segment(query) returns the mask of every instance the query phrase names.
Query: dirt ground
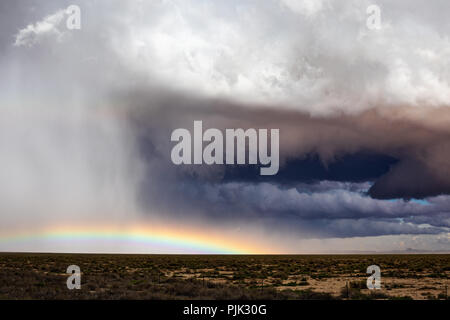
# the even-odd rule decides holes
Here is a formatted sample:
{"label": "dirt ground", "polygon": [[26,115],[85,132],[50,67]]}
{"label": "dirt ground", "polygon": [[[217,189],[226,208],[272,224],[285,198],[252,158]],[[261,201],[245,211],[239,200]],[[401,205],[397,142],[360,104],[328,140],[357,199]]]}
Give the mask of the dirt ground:
{"label": "dirt ground", "polygon": [[[0,299],[359,299],[447,299],[450,273],[450,254],[421,255],[272,255],[109,255],[0,253]],[[66,280],[69,276],[66,272],[68,265],[78,265],[81,270],[81,290],[67,290]],[[367,290],[367,268],[371,265],[379,265],[381,272],[381,290]]]}

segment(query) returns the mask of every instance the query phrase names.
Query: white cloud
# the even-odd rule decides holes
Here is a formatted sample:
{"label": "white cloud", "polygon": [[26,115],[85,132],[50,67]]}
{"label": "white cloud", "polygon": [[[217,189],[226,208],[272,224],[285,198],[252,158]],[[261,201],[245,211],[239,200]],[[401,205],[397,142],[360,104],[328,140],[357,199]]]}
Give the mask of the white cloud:
{"label": "white cloud", "polygon": [[16,38],[14,44],[16,46],[26,46],[30,47],[40,42],[43,38],[48,37],[52,37],[59,41],[61,40],[63,36],[65,31],[60,30],[60,25],[63,20],[65,16],[65,10],[59,10],[54,13],[45,17],[43,20],[39,21],[34,24],[29,24],[26,28],[22,29],[17,33]]}
{"label": "white cloud", "polygon": [[296,13],[305,15],[310,16],[315,14],[320,11],[324,6],[324,2],[326,1],[318,0],[280,0],[280,2],[291,10]]}
{"label": "white cloud", "polygon": [[[94,50],[93,35],[82,34],[87,43],[76,42],[80,48],[85,46],[99,56],[119,58],[111,66],[125,65],[131,72],[143,74],[162,86],[206,96],[221,97],[245,102],[284,106],[317,114],[326,114],[338,110],[353,112],[370,108],[374,105],[444,106],[450,104],[450,42],[445,30],[445,15],[441,15],[440,3],[423,5],[416,11],[409,1],[392,2],[380,0],[381,14],[381,30],[370,30],[366,28],[367,8],[372,1],[347,1],[271,0],[256,4],[252,1],[205,2],[172,0],[161,2],[141,2],[137,3],[113,2],[106,5],[84,4],[84,8],[95,20],[86,20],[100,36]],[[64,11],[60,10],[46,18],[19,31],[15,42],[15,46],[32,46],[48,37],[57,41],[63,39],[66,32],[62,25]]]}
{"label": "white cloud", "polygon": [[420,106],[424,105],[441,106],[450,104],[450,42],[441,29],[441,19],[433,17],[438,14],[439,7],[424,8],[424,15],[413,12],[410,3],[406,1],[393,5],[388,2],[381,4],[381,30],[368,30],[366,25],[368,1],[333,2],[317,1],[269,1],[257,6],[251,1],[202,4],[196,1],[178,1],[174,0],[157,5],[143,5],[142,12],[152,12],[152,16],[144,19],[134,10],[124,8],[121,28],[125,31],[114,36],[120,37],[120,41],[116,40],[116,51],[126,64],[155,78],[157,82],[169,87],[205,95],[224,97],[246,102],[283,105],[316,113],[328,113],[338,109],[351,112],[370,108],[375,104]]}

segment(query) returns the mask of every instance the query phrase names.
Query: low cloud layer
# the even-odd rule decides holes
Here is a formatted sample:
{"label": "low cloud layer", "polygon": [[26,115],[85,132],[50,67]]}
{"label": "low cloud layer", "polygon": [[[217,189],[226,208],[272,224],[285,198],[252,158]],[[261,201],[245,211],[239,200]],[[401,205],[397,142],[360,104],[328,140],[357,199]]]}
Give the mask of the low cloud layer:
{"label": "low cloud layer", "polygon": [[[447,231],[448,207],[447,198],[449,182],[445,173],[449,168],[449,164],[440,160],[448,157],[433,152],[437,147],[444,152],[448,139],[448,130],[435,123],[416,119],[410,116],[406,110],[399,107],[393,115],[383,109],[373,110],[356,115],[346,116],[313,117],[297,112],[255,108],[249,111],[246,107],[217,101],[176,98],[172,94],[163,109],[129,107],[131,121],[136,129],[142,156],[147,166],[147,178],[141,190],[144,205],[180,215],[202,216],[219,221],[249,221],[256,219],[270,225],[277,224],[291,229],[295,225],[303,235],[346,236],[397,234],[407,233],[412,234],[441,233]],[[278,175],[271,177],[259,177],[256,166],[239,166],[200,165],[174,166],[170,160],[170,150],[173,145],[166,138],[174,128],[182,127],[192,130],[193,120],[202,118],[206,127],[223,128],[236,128],[263,127],[270,123],[270,127],[279,128],[281,137],[280,150],[282,164]],[[146,94],[136,93],[132,96],[142,103]],[[172,110],[171,99],[180,100]],[[426,202],[408,201],[426,197]]]}
{"label": "low cloud layer", "polygon": [[[163,108],[153,107],[153,98],[148,99],[149,108],[130,108],[131,118],[142,131],[143,147],[163,158],[165,162],[170,163],[170,159],[166,159],[173,144],[167,141],[167,136],[174,129],[179,127],[192,129],[194,120],[202,119],[207,127],[222,128],[280,128],[280,151],[282,167],[277,177],[264,179],[276,182],[295,182],[297,174],[299,180],[317,180],[330,179],[346,181],[365,180],[373,181],[374,185],[368,191],[371,197],[380,199],[409,198],[421,198],[450,193],[449,129],[443,125],[450,115],[450,111],[444,107],[430,111],[416,108],[412,114],[407,107],[388,108],[380,107],[354,115],[315,116],[293,111],[278,111],[268,108],[252,108],[215,100],[187,99],[182,96],[177,97],[173,95],[168,97]],[[188,166],[184,171],[225,171],[226,167],[218,168]],[[135,93],[129,103],[136,98],[136,106],[144,103],[146,94]],[[342,165],[333,170],[335,163],[351,163],[352,167],[346,168]],[[311,156],[316,157],[312,164],[305,161]],[[308,165],[308,170],[303,176],[299,173]],[[263,179],[252,173],[253,180]],[[246,178],[237,174],[236,179]],[[295,169],[296,161],[299,168]]]}

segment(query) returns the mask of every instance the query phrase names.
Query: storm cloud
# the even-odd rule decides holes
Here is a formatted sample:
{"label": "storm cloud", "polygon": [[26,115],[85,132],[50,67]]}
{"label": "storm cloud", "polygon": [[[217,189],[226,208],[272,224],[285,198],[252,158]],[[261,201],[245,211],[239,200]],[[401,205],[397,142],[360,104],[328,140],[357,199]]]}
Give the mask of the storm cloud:
{"label": "storm cloud", "polygon": [[[96,216],[100,219],[132,220],[140,216],[161,216],[181,221],[202,220],[205,224],[244,225],[303,238],[363,237],[389,235],[444,235],[449,233],[450,203],[450,24],[446,14],[450,8],[446,0],[425,3],[418,1],[377,1],[382,13],[380,29],[370,30],[366,24],[366,9],[373,1],[293,1],[287,0],[247,1],[26,1],[22,0],[8,6],[0,5],[0,99],[0,179],[6,182],[0,188],[0,217],[4,227],[27,220],[44,222],[80,214],[84,220]],[[195,165],[174,165],[170,158],[172,131],[178,128],[192,129],[194,120],[202,120],[205,128],[280,129],[280,170],[276,176],[259,176],[257,166]],[[67,30],[65,8],[73,3],[81,7],[81,30]]]}
{"label": "storm cloud", "polygon": [[[444,151],[448,140],[448,130],[422,120],[408,119],[408,114],[398,118],[399,107],[392,116],[381,109],[376,109],[353,115],[317,117],[294,111],[274,111],[269,108],[254,108],[249,110],[247,106],[231,105],[222,101],[200,100],[191,101],[181,97],[172,111],[170,102],[161,109],[147,108],[126,108],[131,111],[130,120],[136,129],[141,155],[146,161],[148,176],[141,190],[141,198],[144,205],[179,214],[201,215],[207,218],[219,220],[259,219],[273,225],[275,219],[278,224],[307,226],[308,231],[322,229],[334,235],[361,236],[365,225],[371,225],[370,235],[406,233],[438,233],[447,231],[440,221],[448,215],[446,204],[440,205],[432,204],[432,200],[449,193],[447,175],[448,163],[440,161],[440,166],[431,166],[446,156],[432,152],[436,147]],[[166,138],[175,127],[191,128],[194,120],[201,118],[211,128],[254,128],[267,127],[280,128],[280,140],[281,169],[276,176],[265,177],[258,175],[258,166],[216,166],[198,165],[174,166],[170,160],[170,150],[173,145]],[[348,232],[335,228],[346,223],[349,227]],[[423,203],[409,200],[427,198]],[[416,226],[429,223],[428,227]]]}

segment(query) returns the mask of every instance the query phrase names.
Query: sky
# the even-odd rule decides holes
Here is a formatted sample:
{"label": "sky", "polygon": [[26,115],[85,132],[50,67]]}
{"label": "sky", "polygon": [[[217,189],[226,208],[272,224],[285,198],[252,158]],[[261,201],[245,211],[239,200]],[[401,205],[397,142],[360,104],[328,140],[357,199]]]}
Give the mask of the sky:
{"label": "sky", "polygon": [[[309,253],[450,251],[450,37],[449,4],[447,0],[419,1],[246,0],[56,1],[21,0],[0,2],[0,251],[171,253]],[[279,129],[280,169],[275,176],[261,176],[257,165],[174,165],[170,156],[174,144],[170,135],[177,127],[192,130],[194,121],[202,121],[205,128]],[[65,12],[71,4],[80,8],[80,28],[67,28],[72,13]],[[370,25],[374,4],[379,10],[379,25]]]}

